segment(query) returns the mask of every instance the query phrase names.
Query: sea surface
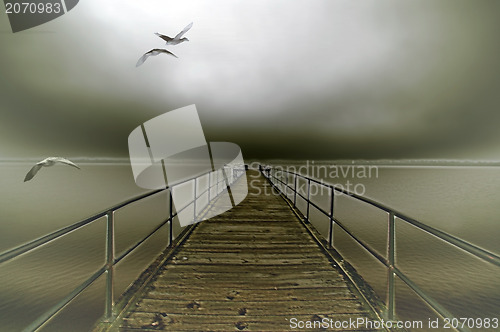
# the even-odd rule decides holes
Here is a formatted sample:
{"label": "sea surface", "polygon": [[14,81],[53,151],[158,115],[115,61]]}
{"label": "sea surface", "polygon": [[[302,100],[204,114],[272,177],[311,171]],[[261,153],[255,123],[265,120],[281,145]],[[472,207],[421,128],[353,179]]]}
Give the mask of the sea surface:
{"label": "sea surface", "polygon": [[[500,246],[500,166],[427,166],[375,165],[370,176],[363,176],[359,169],[368,165],[345,164],[332,173],[334,162],[323,162],[300,169],[305,163],[287,164],[302,172],[341,186],[350,185],[364,195],[435,228],[449,233],[499,255]],[[22,182],[32,164],[23,162],[0,162],[0,253],[90,216],[115,204],[147,191],[135,185],[130,167],[127,163],[80,163],[81,170],[61,165],[42,169],[32,181]],[[0,264],[0,331],[19,331],[57,302],[103,265],[105,252],[105,217],[93,223],[6,263]],[[396,220],[397,266],[427,293],[458,318],[500,317],[500,268],[484,262],[400,220]],[[165,219],[168,211],[167,195],[160,194],[140,203],[136,203],[116,213],[116,250],[118,254],[146,234]],[[335,216],[380,254],[386,256],[387,214],[347,197],[335,196]],[[42,331],[58,331],[63,330],[88,331],[104,311],[104,281],[102,277],[57,316]],[[382,299],[386,298],[387,270],[354,242],[337,226],[334,231],[334,246],[362,275]],[[168,232],[162,229],[116,268],[115,294],[120,294],[168,243]],[[435,315],[403,282],[396,281],[396,310],[401,319],[427,320]],[[328,221],[312,208],[311,220],[324,236],[328,231]],[[330,194],[318,192],[313,198],[322,206],[328,208]],[[321,165],[331,172],[318,170]],[[303,210],[305,205],[299,200],[298,204]]]}

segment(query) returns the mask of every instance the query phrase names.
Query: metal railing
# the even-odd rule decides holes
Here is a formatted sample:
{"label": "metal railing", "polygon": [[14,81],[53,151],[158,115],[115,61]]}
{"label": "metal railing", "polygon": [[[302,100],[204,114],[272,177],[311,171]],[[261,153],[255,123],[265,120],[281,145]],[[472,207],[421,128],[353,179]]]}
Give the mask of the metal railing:
{"label": "metal railing", "polygon": [[[334,225],[338,226],[356,242],[387,268],[388,274],[387,292],[388,296],[386,318],[392,321],[395,317],[395,277],[398,277],[426,303],[444,318],[453,318],[452,314],[425,292],[396,266],[395,257],[396,250],[395,241],[395,219],[397,218],[444,241],[449,244],[453,245],[478,258],[493,265],[500,266],[500,256],[465,241],[452,235],[434,228],[416,220],[383,204],[346,190],[300,174],[273,167],[260,165],[259,168],[263,175],[269,180],[273,187],[282,193],[296,207],[298,195],[307,203],[304,221],[309,224],[310,218],[310,206],[314,208],[329,219],[329,227],[327,243],[329,247],[333,249],[333,233]],[[388,219],[387,258],[381,255],[369,246],[364,240],[357,236],[345,225],[335,217],[335,192],[340,193],[375,207],[387,213]],[[330,197],[329,212],[325,210],[311,200],[311,183],[327,188]],[[297,187],[299,177],[307,182],[307,194],[301,194]],[[293,200],[288,197],[289,189],[293,195]],[[459,331],[470,331],[466,328],[458,328]],[[288,181],[290,176],[294,181]],[[281,180],[285,174],[285,181]],[[279,188],[284,186],[285,190]]]}
{"label": "metal railing", "polygon": [[[203,212],[227,189],[229,185],[236,181],[245,171],[245,167],[224,167],[224,170],[211,171],[204,173],[198,177],[186,180],[173,186],[148,192],[129,199],[83,220],[62,228],[51,233],[9,250],[0,254],[0,264],[29,253],[52,241],[53,241],[94,222],[101,218],[106,217],[105,263],[86,280],[74,289],[57,303],[26,327],[22,331],[36,331],[55,316],[76,297],[84,291],[100,277],[106,274],[104,320],[112,320],[114,303],[114,266],[121,261],[152,236],[165,225],[169,224],[169,238],[167,248],[173,246],[173,219],[189,206],[193,205],[193,223],[197,221],[197,216],[202,217]],[[115,235],[114,230],[115,218],[114,214],[117,210],[134,203],[163,192],[168,192],[169,212],[168,218],[159,224],[144,237],[122,252],[119,256],[115,256]],[[173,210],[172,188],[194,181],[194,198],[182,207]],[[198,180],[208,175],[208,184],[204,190],[198,191]],[[197,206],[197,201],[206,194],[208,198],[204,206]]]}

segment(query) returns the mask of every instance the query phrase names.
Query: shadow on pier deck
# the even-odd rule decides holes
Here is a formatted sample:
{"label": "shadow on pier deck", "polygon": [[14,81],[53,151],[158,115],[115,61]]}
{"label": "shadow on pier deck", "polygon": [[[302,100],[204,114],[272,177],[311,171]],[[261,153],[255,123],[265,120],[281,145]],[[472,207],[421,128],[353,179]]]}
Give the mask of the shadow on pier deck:
{"label": "shadow on pier deck", "polygon": [[[163,258],[146,282],[135,291],[112,322],[99,324],[97,330],[123,331],[148,330],[196,331],[284,331],[316,323],[316,328],[306,330],[321,330],[319,322],[346,322],[360,318],[377,321],[377,314],[342,270],[321,245],[315,236],[315,231],[297,217],[296,213],[281,196],[276,194],[266,179],[256,171],[248,171],[247,176],[250,182],[247,198],[239,205],[223,214],[195,225],[176,249]],[[351,330],[348,326],[336,330]]]}

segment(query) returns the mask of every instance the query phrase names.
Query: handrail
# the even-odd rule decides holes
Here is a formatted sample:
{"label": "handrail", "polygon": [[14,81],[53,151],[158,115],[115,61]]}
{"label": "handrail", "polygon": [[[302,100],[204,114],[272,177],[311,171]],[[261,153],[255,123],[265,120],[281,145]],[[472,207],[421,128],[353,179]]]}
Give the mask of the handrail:
{"label": "handrail", "polygon": [[[449,243],[454,245],[467,252],[495,265],[500,266],[500,256],[454,236],[418,221],[400,212],[374,200],[368,198],[348,191],[342,188],[319,181],[297,173],[283,170],[278,171],[293,175],[302,178],[310,180],[310,181],[325,187],[331,188],[336,191],[359,200],[376,207],[388,213],[394,213],[394,216],[398,218],[406,221],[414,226],[427,232]],[[313,205],[324,214],[328,216],[328,213],[312,202],[309,203]],[[306,200],[308,199],[298,192],[297,193],[299,196]],[[285,184],[284,182],[276,178],[280,183]],[[287,185],[287,187],[293,190],[294,189]]]}
{"label": "handrail", "polygon": [[[244,174],[246,168],[226,166],[223,169],[230,168],[234,171],[242,171],[240,174],[233,172],[233,181],[230,183],[225,170],[219,180],[219,170],[206,172],[197,176],[166,187],[135,196],[80,221],[52,232],[48,234],[4,252],[0,254],[0,264],[11,260],[38,248],[69,233],[79,229],[103,217],[107,219],[106,236],[106,262],[86,280],[74,289],[61,300],[40,316],[22,331],[36,331],[56,315],[69,303],[86,289],[96,280],[106,273],[105,319],[110,319],[113,313],[114,301],[113,289],[114,279],[113,274],[114,266],[138,247],[165,225],[169,223],[169,240],[168,247],[173,247],[172,223],[174,218],[187,207],[194,204],[194,221],[196,221],[196,200],[208,193],[208,198],[205,209],[231,184]],[[163,221],[144,237],[125,250],[116,258],[114,251],[114,212],[133,203],[165,191],[169,192],[169,214],[167,219]],[[189,203],[173,212],[172,188],[194,180],[194,197]],[[199,193],[196,192],[198,180],[208,175],[208,187]],[[212,184],[212,176],[215,172],[217,176],[216,181]],[[211,190],[216,187],[215,194],[211,198]]]}
{"label": "handrail", "polygon": [[168,187],[152,191],[134,197],[124,201],[83,220],[62,228],[46,235],[14,248],[4,252],[5,253],[0,254],[0,263],[8,261],[49,242],[67,234],[92,222],[104,216],[110,211],[116,211],[125,206],[148,197],[168,189]]}
{"label": "handrail", "polygon": [[[327,241],[330,247],[333,248],[333,227],[335,223],[348,234],[351,238],[365,249],[388,269],[388,279],[387,292],[388,296],[387,311],[387,319],[392,320],[395,314],[395,283],[394,276],[397,276],[425,302],[443,317],[453,318],[453,315],[434,299],[428,295],[396,266],[395,257],[395,218],[398,218],[462,250],[496,266],[500,266],[500,256],[438,229],[434,228],[374,200],[367,198],[330,184],[297,173],[274,167],[259,165],[259,169],[275,188],[282,193],[291,201],[295,208],[298,194],[307,204],[304,221],[309,223],[309,207],[312,206],[324,215],[330,219],[329,231]],[[334,195],[335,191],[351,197],[375,207],[388,213],[388,236],[387,259],[378,253],[346,227],[343,223],[334,216]],[[330,189],[330,211],[328,212],[315,203],[311,201],[310,192],[311,182]],[[297,178],[307,179],[307,196],[301,194],[297,188]],[[277,177],[276,173],[290,174],[294,177],[293,186],[289,185],[288,176],[286,176],[286,182]],[[287,197],[290,189],[293,194],[293,201]],[[284,190],[276,185],[273,180],[285,186]],[[466,328],[457,328],[461,331],[470,331]]]}
{"label": "handrail", "polygon": [[[6,262],[49,242],[67,234],[92,222],[107,215],[108,212],[112,211],[116,211],[130,204],[164,191],[169,190],[169,185],[164,188],[155,190],[142,194],[133,197],[99,212],[85,219],[55,231],[17,247],[8,250],[0,254],[0,263]],[[195,178],[200,178],[214,172],[212,171],[208,171]],[[194,179],[188,179],[176,184],[175,186],[180,185],[193,180]],[[201,193],[198,197],[204,194],[208,189]],[[188,207],[191,204],[187,204]]]}

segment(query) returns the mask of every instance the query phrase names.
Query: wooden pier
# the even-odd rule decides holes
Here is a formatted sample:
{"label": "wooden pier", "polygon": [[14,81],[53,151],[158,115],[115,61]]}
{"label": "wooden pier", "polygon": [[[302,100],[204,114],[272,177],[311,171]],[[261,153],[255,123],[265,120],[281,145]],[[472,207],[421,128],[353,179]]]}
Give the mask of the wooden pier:
{"label": "wooden pier", "polygon": [[[304,225],[281,196],[271,194],[272,190],[267,180],[255,171],[248,171],[247,176],[250,183],[248,196],[242,203],[225,213],[196,225],[194,229],[170,257],[161,263],[160,267],[134,298],[107,328],[112,331],[274,331],[305,330],[310,331],[325,330],[325,326],[320,326],[319,321],[333,323],[364,318],[372,321],[377,319],[351,282],[331,258],[327,256]],[[369,329],[355,329],[350,327],[330,330],[372,331]],[[305,328],[315,323],[316,328]],[[299,324],[304,324],[304,330],[299,328]]]}

